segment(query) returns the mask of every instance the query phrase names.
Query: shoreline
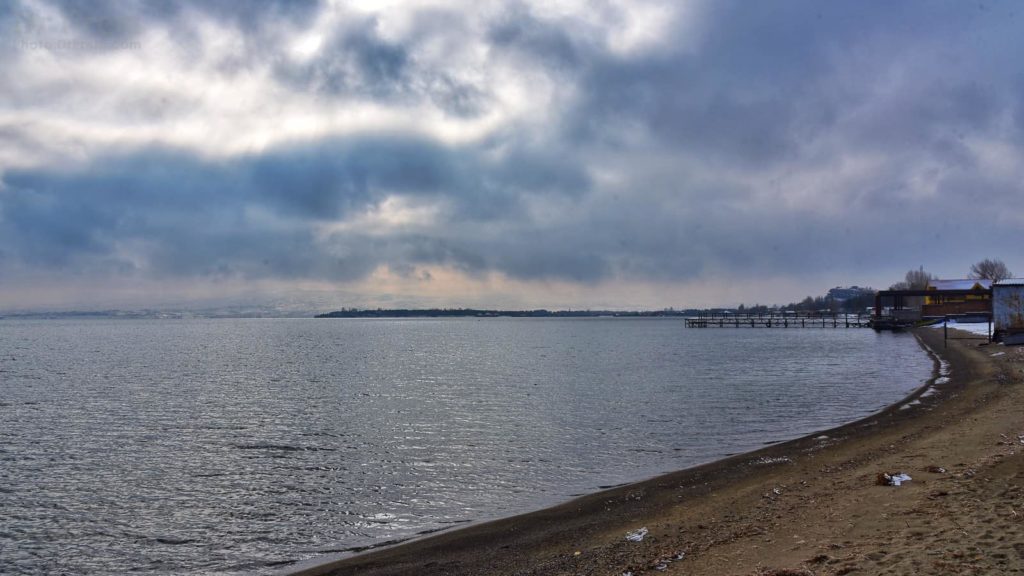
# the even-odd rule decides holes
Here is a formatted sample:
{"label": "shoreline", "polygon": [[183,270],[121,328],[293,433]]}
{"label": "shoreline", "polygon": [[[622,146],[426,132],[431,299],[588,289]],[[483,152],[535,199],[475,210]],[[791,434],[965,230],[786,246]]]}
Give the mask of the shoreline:
{"label": "shoreline", "polygon": [[[913,334],[935,363],[931,379],[906,397],[874,414],[851,423],[720,460],[587,495],[542,510],[458,528],[340,558],[315,558],[301,562],[282,573],[297,576],[360,574],[613,574],[653,572],[699,574],[757,574],[766,565],[792,564],[791,555],[771,551],[773,526],[790,524],[794,528],[816,525],[807,515],[816,509],[813,503],[831,499],[836,506],[849,507],[861,499],[819,485],[822,477],[876,463],[897,452],[895,442],[944,431],[948,418],[972,409],[984,375],[991,370],[975,342],[954,341],[944,350],[941,335],[923,328]],[[876,473],[862,473],[860,491],[907,494],[942,475],[906,469],[915,480],[901,488],[873,486]],[[765,514],[777,504],[794,499],[800,493],[815,492],[811,508],[795,506],[787,513]],[[822,559],[812,572],[803,561],[799,569],[815,574],[849,573],[861,569],[851,565],[830,570]],[[727,549],[732,560],[752,554],[757,562],[730,566],[714,560]],[[641,542],[625,541],[626,531],[648,527],[650,535]],[[841,522],[817,522],[817,532],[826,533],[844,528]],[[815,556],[832,558],[826,551],[842,550],[844,545],[832,542]],[[943,364],[953,369],[950,375],[941,374]],[[821,462],[835,460],[839,465],[820,466]],[[1007,353],[1008,361],[1024,355]]]}

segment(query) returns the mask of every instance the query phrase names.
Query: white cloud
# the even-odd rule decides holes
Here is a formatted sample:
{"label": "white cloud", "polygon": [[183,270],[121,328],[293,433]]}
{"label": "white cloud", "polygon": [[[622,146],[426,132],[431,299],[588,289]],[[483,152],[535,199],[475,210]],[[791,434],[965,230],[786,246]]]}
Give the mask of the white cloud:
{"label": "white cloud", "polygon": [[[240,30],[197,12],[186,17],[192,35],[185,39],[177,29],[158,24],[147,28],[137,40],[138,48],[77,53],[41,49],[17,51],[8,73],[21,80],[0,87],[6,105],[0,105],[0,131],[30,125],[34,133],[47,135],[43,150],[23,150],[17,144],[0,147],[0,155],[16,166],[38,165],[69,154],[98,153],[111,147],[162,144],[196,150],[213,157],[256,152],[283,142],[371,132],[413,132],[451,144],[480,140],[520,118],[527,117],[551,103],[544,86],[551,83],[542,75],[511,70],[504,64],[489,69],[481,45],[454,55],[428,47],[416,53],[416,65],[428,70],[445,68],[455,80],[491,88],[495,96],[480,116],[454,117],[429,100],[381,101],[360,94],[317,94],[282,83],[273,70],[281,59],[307,60],[321,52],[332,29],[350,17],[343,9],[324,12],[310,30],[285,30],[282,47],[260,46],[261,55],[253,58],[251,40]],[[461,59],[461,67],[453,65],[452,58]]]}

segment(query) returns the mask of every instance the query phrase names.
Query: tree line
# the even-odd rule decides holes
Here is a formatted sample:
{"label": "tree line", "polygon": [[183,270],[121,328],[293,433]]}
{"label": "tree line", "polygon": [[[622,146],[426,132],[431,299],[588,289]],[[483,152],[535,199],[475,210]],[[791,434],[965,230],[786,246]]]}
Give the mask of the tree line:
{"label": "tree line", "polygon": [[841,299],[827,295],[814,297],[808,296],[799,302],[795,302],[783,305],[770,306],[758,304],[750,306],[741,303],[736,310],[741,313],[758,314],[782,311],[844,313],[856,314],[865,312],[868,307],[873,306],[875,295],[877,291],[869,287],[859,288],[860,292],[856,296]]}
{"label": "tree line", "polygon": [[[990,259],[986,258],[972,265],[967,278],[977,280],[988,280],[994,283],[1005,279],[1012,278],[1013,274],[1004,262],[998,259]],[[917,270],[912,269],[907,272],[904,279],[890,286],[890,290],[924,290],[933,280],[939,280],[936,276],[926,272],[921,265]]]}

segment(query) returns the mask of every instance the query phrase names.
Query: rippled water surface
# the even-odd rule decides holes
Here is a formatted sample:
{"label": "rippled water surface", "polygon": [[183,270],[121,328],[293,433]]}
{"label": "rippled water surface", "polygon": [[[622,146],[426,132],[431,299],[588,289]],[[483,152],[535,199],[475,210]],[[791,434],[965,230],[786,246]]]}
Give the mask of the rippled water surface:
{"label": "rippled water surface", "polygon": [[687,329],[675,319],[489,319],[311,320],[0,320],[0,574],[275,573],[297,561],[562,502],[573,495],[722,457],[860,418],[898,399],[930,377],[933,363],[911,337],[859,329],[769,330]]}

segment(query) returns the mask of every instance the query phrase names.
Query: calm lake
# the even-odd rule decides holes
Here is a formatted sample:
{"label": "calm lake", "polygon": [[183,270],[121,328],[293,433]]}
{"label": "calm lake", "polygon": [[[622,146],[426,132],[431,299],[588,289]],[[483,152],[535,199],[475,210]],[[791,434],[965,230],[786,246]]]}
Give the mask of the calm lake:
{"label": "calm lake", "polygon": [[127,572],[189,574],[277,573],[297,561],[530,510],[604,487],[690,466],[858,419],[898,400],[930,377],[934,363],[911,336],[860,329],[685,329],[682,319],[496,319],[96,320],[0,320],[0,574],[122,574]]}

